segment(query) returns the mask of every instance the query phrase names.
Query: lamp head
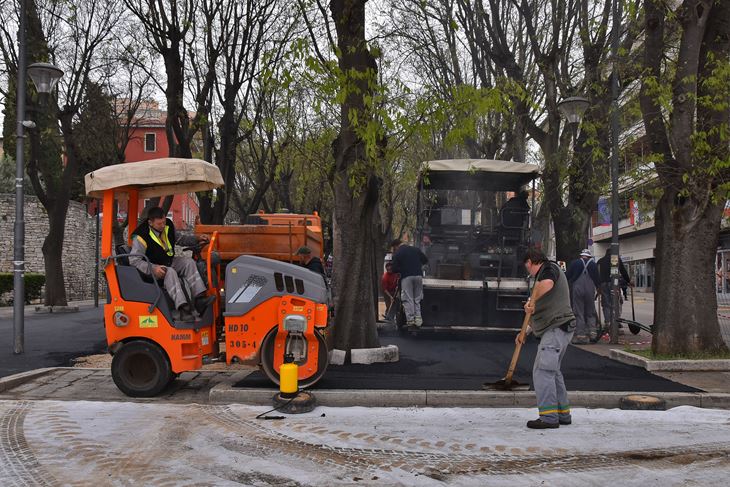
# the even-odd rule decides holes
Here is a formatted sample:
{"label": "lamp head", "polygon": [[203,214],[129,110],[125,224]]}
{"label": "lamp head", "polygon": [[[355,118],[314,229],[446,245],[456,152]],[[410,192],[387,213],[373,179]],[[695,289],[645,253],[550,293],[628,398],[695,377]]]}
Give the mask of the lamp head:
{"label": "lamp head", "polygon": [[588,99],[575,96],[577,97],[571,97],[564,99],[558,103],[558,107],[563,117],[571,124],[579,124],[581,121],[584,113],[590,104]]}
{"label": "lamp head", "polygon": [[63,71],[54,65],[47,63],[34,63],[28,66],[27,71],[39,93],[50,93],[63,75]]}

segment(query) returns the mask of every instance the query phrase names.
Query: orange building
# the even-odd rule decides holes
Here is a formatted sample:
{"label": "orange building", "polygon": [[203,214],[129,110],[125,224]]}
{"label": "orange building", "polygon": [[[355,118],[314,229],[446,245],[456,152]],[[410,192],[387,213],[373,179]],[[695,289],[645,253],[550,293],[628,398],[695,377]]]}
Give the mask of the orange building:
{"label": "orange building", "polygon": [[[158,102],[151,100],[146,100],[141,103],[130,130],[130,138],[125,151],[125,163],[143,163],[147,160],[169,157],[169,147],[165,131],[166,111],[159,108]],[[176,228],[185,230],[193,228],[195,220],[199,213],[199,203],[195,193],[177,194],[167,215],[173,222]],[[126,218],[126,202],[120,205],[118,218],[122,219]],[[138,208],[143,208],[147,202],[140,200]]]}

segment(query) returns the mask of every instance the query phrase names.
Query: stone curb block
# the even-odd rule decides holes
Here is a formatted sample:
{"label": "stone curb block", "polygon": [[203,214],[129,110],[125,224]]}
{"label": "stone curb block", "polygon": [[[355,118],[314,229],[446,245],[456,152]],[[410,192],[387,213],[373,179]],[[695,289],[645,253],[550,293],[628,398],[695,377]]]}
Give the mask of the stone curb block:
{"label": "stone curb block", "polygon": [[36,306],[34,312],[37,314],[64,313],[74,313],[79,311],[79,306]]}
{"label": "stone curb block", "polygon": [[365,364],[380,363],[397,362],[399,359],[399,350],[397,345],[390,345],[383,347],[360,349],[351,349],[351,363],[356,364]]}
{"label": "stone curb block", "polygon": [[701,407],[705,408],[720,409],[730,409],[730,394],[726,393],[701,393],[700,395]]}
{"label": "stone curb block", "polygon": [[631,365],[642,367],[649,371],[730,371],[730,360],[717,359],[715,360],[649,360],[639,355],[621,350],[612,349],[610,353],[611,358],[620,362]]}
{"label": "stone curb block", "polygon": [[329,365],[344,365],[346,356],[346,351],[337,349],[332,349],[329,353]]}
{"label": "stone curb block", "polygon": [[51,366],[50,368],[37,369],[16,374],[0,378],[0,393],[4,392],[47,374],[57,369]]}

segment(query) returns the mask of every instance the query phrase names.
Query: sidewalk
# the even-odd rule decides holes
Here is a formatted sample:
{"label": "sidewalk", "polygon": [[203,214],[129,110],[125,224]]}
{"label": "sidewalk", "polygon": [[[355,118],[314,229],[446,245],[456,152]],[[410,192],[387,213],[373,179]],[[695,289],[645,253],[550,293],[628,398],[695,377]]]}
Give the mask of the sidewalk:
{"label": "sidewalk", "polygon": [[[13,306],[0,306],[0,319],[5,318],[12,318],[14,314],[14,310]],[[67,306],[93,306],[95,300],[91,299],[85,300],[69,301]],[[37,303],[24,306],[24,314],[27,316],[32,314],[36,314],[36,307],[43,306],[42,303]],[[104,305],[104,300],[100,298],[99,301],[99,306],[100,308]]]}

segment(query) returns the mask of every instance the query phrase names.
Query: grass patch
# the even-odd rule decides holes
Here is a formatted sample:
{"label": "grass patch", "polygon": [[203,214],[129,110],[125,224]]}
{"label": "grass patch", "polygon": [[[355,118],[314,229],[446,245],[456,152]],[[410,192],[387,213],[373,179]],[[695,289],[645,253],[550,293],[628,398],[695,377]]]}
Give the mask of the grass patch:
{"label": "grass patch", "polygon": [[709,353],[705,352],[688,354],[679,354],[675,355],[663,354],[654,354],[651,349],[641,350],[634,350],[626,347],[625,351],[641,356],[650,360],[716,360],[721,359],[730,360],[730,352],[716,353]]}

